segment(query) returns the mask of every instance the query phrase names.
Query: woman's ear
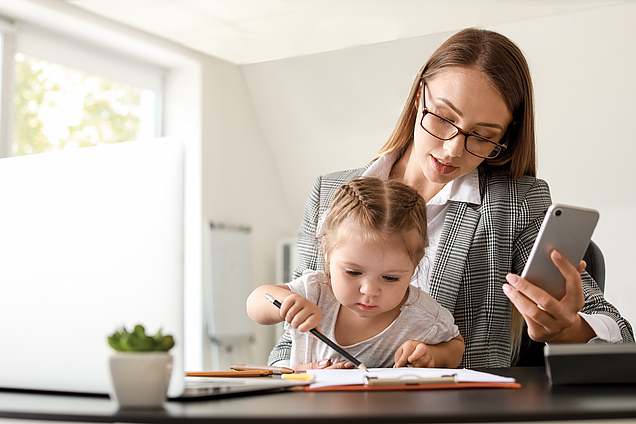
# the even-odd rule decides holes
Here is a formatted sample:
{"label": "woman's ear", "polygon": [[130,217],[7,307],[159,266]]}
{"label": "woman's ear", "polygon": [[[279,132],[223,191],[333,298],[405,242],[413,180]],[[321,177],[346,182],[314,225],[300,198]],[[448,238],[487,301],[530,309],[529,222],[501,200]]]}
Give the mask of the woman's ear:
{"label": "woman's ear", "polygon": [[423,87],[424,83],[423,80],[420,80],[419,85],[415,98],[415,105],[416,109],[420,107],[419,106],[421,103],[421,97],[423,93]]}

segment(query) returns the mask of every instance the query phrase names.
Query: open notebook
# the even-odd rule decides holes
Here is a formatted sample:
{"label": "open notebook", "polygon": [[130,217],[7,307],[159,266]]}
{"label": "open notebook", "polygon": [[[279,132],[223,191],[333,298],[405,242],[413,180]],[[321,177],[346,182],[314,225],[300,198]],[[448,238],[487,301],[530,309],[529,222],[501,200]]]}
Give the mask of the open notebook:
{"label": "open notebook", "polygon": [[183,327],[183,267],[184,149],[179,141],[168,139],[154,139],[27,156],[0,159],[0,316],[1,335],[3,339],[0,366],[0,388],[105,394],[109,392],[110,382],[107,357],[113,352],[107,343],[107,336],[123,324],[129,328],[141,322],[152,335],[158,330],[174,335],[177,344],[172,350],[174,365],[169,392],[170,397],[224,394],[239,392],[277,389],[300,383],[269,378],[230,380],[197,380],[194,389],[187,389],[183,363],[184,334]]}

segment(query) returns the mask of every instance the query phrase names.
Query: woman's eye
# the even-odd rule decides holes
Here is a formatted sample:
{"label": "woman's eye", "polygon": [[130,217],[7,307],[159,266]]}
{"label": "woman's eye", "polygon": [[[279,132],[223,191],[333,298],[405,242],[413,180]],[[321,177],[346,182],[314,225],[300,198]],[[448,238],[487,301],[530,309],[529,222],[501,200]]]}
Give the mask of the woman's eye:
{"label": "woman's eye", "polygon": [[454,124],[455,123],[453,119],[446,118],[444,115],[440,114],[437,114],[440,116],[435,116],[436,122],[438,124],[444,125],[448,125],[449,123],[450,122]]}
{"label": "woman's eye", "polygon": [[479,136],[480,137],[469,137],[468,141],[471,142],[473,142],[479,144],[486,144],[486,145],[490,144],[491,139],[490,141],[488,138]]}
{"label": "woman's eye", "polygon": [[474,132],[476,133],[473,133],[475,136],[480,138],[485,139],[488,141],[494,142],[493,141],[494,138],[495,140],[495,136],[494,135],[486,134],[488,135],[484,135]]}
{"label": "woman's eye", "polygon": [[398,277],[388,276],[383,276],[383,279],[388,282],[392,283],[400,281]]}
{"label": "woman's eye", "polygon": [[435,115],[432,115],[431,118],[435,123],[436,124],[443,124],[447,123],[447,121],[439,116]]}

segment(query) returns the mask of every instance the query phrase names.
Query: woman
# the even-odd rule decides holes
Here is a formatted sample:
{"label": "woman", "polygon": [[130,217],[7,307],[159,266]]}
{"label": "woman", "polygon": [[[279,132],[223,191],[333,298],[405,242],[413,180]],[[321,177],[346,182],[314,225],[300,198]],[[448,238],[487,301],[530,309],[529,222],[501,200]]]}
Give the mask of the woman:
{"label": "woman", "polygon": [[[338,186],[359,175],[396,179],[414,187],[426,199],[430,242],[417,284],[452,312],[467,346],[460,367],[510,367],[518,349],[524,318],[530,335],[535,341],[584,343],[596,338],[610,342],[634,342],[632,328],[606,300],[593,279],[584,270],[584,262],[576,269],[556,252],[552,252],[552,259],[566,279],[566,295],[559,301],[520,276],[551,200],[547,183],[536,178],[532,85],[527,63],[516,45],[499,33],[468,28],[451,37],[434,53],[418,74],[396,128],[373,162],[362,169],[326,175],[317,179],[307,204],[298,239],[300,262],[297,276],[305,269],[323,269],[324,263],[316,237],[316,228]],[[270,363],[287,359],[288,337],[284,334],[270,356]],[[321,362],[307,367],[325,367]]]}

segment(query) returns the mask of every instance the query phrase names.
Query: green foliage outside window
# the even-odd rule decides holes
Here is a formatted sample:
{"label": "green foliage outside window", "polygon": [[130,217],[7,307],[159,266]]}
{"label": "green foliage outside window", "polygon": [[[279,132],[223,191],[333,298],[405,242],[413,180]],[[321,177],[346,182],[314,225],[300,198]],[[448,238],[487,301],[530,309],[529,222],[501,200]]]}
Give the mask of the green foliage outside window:
{"label": "green foliage outside window", "polygon": [[139,139],[141,89],[98,76],[92,75],[57,64],[18,53],[16,57],[16,89],[15,100],[16,112],[12,153],[13,156],[60,150],[67,148],[91,146],[101,143],[113,143]]}

